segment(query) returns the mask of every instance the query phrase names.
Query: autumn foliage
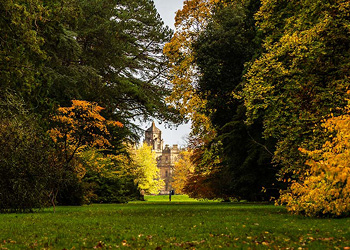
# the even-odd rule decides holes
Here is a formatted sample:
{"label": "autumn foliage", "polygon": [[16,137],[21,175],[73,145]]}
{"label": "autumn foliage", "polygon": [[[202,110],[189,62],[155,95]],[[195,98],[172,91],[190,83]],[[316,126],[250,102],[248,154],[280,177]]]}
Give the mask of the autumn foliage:
{"label": "autumn foliage", "polygon": [[193,151],[181,151],[177,162],[175,162],[174,169],[172,184],[171,184],[177,194],[182,193],[184,193],[184,189],[189,182],[189,180],[190,176],[194,173],[195,167],[191,160],[192,152]]}
{"label": "autumn foliage", "polygon": [[104,109],[95,103],[91,103],[86,101],[76,100],[72,100],[72,107],[59,107],[57,115],[53,116],[52,120],[55,126],[49,131],[51,137],[58,146],[61,147],[65,154],[66,162],[67,163],[73,159],[74,155],[82,146],[99,147],[101,148],[111,146],[109,140],[110,134],[108,130],[108,126],[124,127],[122,123],[115,121],[108,121],[99,113]]}
{"label": "autumn foliage", "polygon": [[331,136],[329,141],[324,144],[321,149],[311,151],[300,148],[301,153],[308,155],[309,159],[306,164],[310,169],[306,173],[304,177],[301,177],[299,182],[293,183],[288,191],[283,193],[280,200],[281,203],[286,203],[288,210],[293,213],[300,214],[304,214],[308,216],[345,216],[350,215],[350,120],[350,104],[344,109],[344,114],[336,117],[331,117],[322,124],[323,129],[327,132],[331,132],[335,136]]}
{"label": "autumn foliage", "polygon": [[158,194],[160,190],[164,185],[164,181],[160,179],[160,171],[157,166],[156,155],[154,151],[152,151],[152,147],[144,143],[139,149],[133,150],[132,155],[133,164],[130,169],[135,178],[134,179],[135,183],[137,184],[140,190],[144,190],[146,193],[153,194]]}
{"label": "autumn foliage", "polygon": [[191,119],[194,126],[192,126],[196,133],[199,131],[206,131],[211,129],[209,120],[200,110],[204,108],[206,101],[198,95],[194,86],[198,78],[198,72],[194,60],[193,44],[206,26],[211,15],[212,10],[215,6],[215,1],[211,0],[191,0],[189,1],[185,1],[182,9],[177,11],[175,19],[175,26],[176,30],[170,42],[165,45],[164,49],[164,53],[169,60],[169,78],[173,86],[171,95],[167,98],[167,102],[177,109],[183,115]]}
{"label": "autumn foliage", "polygon": [[115,121],[108,121],[99,113],[104,109],[95,103],[81,100],[72,100],[72,107],[62,107],[58,108],[58,114],[53,117],[53,121],[58,125],[50,130],[50,135],[55,142],[63,142],[67,144],[78,146],[85,145],[102,147],[105,146],[111,146],[107,138],[110,134],[107,128],[107,126],[111,125],[119,127],[123,127],[122,123]]}
{"label": "autumn foliage", "polygon": [[[63,171],[74,180],[71,188],[77,190],[80,182],[87,172],[92,170],[98,173],[102,171],[101,169],[105,167],[105,161],[110,162],[110,157],[104,157],[96,158],[94,162],[86,159],[86,149],[92,151],[99,149],[113,148],[113,145],[110,143],[111,135],[108,128],[115,127],[124,127],[120,122],[107,120],[99,113],[104,109],[95,103],[81,100],[72,100],[72,107],[58,107],[57,114],[52,117],[52,127],[48,133],[54,142],[59,153],[60,157],[59,161],[63,163]],[[53,204],[57,194],[60,195],[59,190],[61,189],[58,182],[54,189],[53,194]],[[68,190],[67,193],[73,192]]]}

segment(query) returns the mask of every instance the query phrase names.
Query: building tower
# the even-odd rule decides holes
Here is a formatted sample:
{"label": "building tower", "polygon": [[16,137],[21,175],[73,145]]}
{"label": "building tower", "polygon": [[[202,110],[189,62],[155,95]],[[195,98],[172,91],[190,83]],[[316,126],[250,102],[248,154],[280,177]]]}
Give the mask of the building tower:
{"label": "building tower", "polygon": [[151,146],[153,151],[156,152],[157,162],[157,166],[160,170],[160,175],[165,184],[163,189],[160,190],[160,194],[169,194],[169,192],[172,188],[171,184],[174,166],[174,163],[177,161],[178,155],[180,151],[177,145],[173,145],[173,147],[169,147],[169,145],[165,145],[165,148],[163,148],[163,143],[162,134],[161,130],[156,127],[153,121],[151,127],[145,131],[145,138],[144,142]]}
{"label": "building tower", "polygon": [[151,127],[146,130],[145,133],[145,138],[144,142],[151,146],[152,146],[152,150],[156,152],[157,158],[162,154],[163,147],[163,143],[162,134],[161,130],[156,127],[154,122],[153,120]]}

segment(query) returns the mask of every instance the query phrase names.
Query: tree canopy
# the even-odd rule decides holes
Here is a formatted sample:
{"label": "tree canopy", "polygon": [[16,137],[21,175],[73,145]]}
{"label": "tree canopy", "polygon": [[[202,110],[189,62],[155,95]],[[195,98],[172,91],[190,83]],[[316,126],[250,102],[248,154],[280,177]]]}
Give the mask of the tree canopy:
{"label": "tree canopy", "polygon": [[322,119],[331,112],[338,113],[337,107],[342,107],[346,104],[345,96],[349,83],[347,75],[349,68],[349,20],[347,16],[350,10],[347,1],[337,1],[331,2],[319,0],[314,2],[306,1],[264,1],[256,17],[258,21],[258,26],[264,36],[262,45],[264,50],[261,56],[254,61],[246,75],[247,83],[244,87],[244,99],[247,110],[248,120],[251,121],[259,117],[263,119],[265,137],[275,137],[278,141],[274,159],[284,165],[286,173],[302,168],[305,159],[297,149],[301,147],[315,149],[323,144],[325,138],[322,130],[319,125]]}
{"label": "tree canopy", "polygon": [[157,165],[156,155],[154,151],[152,151],[152,147],[144,143],[141,147],[133,151],[133,158],[132,156],[134,166],[133,166],[132,170],[135,177],[135,182],[138,186],[140,190],[144,190],[146,193],[153,194],[158,194],[160,190],[164,185],[164,181],[160,179],[160,171]]}
{"label": "tree canopy", "polygon": [[[63,169],[70,170],[63,173],[70,182],[63,182],[61,177],[56,176],[54,198],[60,188],[58,197],[60,204],[80,204],[88,189],[87,185],[95,185],[103,183],[110,187],[111,183],[118,185],[130,185],[130,176],[124,178],[116,172],[109,172],[108,178],[95,171],[89,171],[89,177],[95,181],[85,181],[79,169],[84,165],[95,164],[85,159],[81,150],[98,150],[99,158],[107,158],[116,169],[122,165],[111,156],[127,155],[127,143],[138,139],[140,130],[134,121],[156,118],[169,123],[181,123],[181,118],[176,110],[166,103],[165,99],[170,93],[170,86],[165,77],[167,73],[167,59],[162,53],[164,44],[170,40],[172,32],[163,22],[157,12],[152,0],[61,0],[45,1],[41,0],[11,1],[6,0],[0,2],[0,98],[4,99],[8,92],[23,101],[23,105],[29,114],[27,118],[35,116],[39,132],[44,131],[41,137],[33,134],[33,138],[38,138],[38,145],[46,145],[48,151],[52,150],[54,162],[65,163]],[[23,159],[29,159],[31,151],[24,150],[32,143],[30,130],[19,126],[18,133],[23,133],[28,140],[22,143],[24,152],[29,152]],[[2,130],[1,141],[8,135]],[[13,147],[8,147],[10,151],[6,156],[10,158]],[[137,191],[131,184],[128,190]],[[52,142],[45,131],[50,131]],[[112,197],[104,191],[103,197]],[[1,112],[7,109],[6,105],[1,107]],[[42,160],[48,160],[47,154]],[[38,164],[38,171],[42,165]]]}
{"label": "tree canopy", "polygon": [[22,95],[35,112],[45,115],[49,114],[56,105],[68,106],[73,99],[83,100],[96,102],[105,108],[104,115],[108,118],[122,121],[129,132],[134,132],[133,119],[147,119],[151,116],[172,122],[179,122],[175,111],[163,100],[169,93],[170,87],[165,78],[167,60],[162,54],[162,50],[165,43],[170,40],[171,30],[165,26],[155,8],[153,2],[149,0],[137,1],[112,1],[108,0],[98,1],[68,0],[44,2],[39,0],[24,2],[4,1],[0,6],[3,15],[0,21],[2,30],[0,45],[2,67],[0,71],[3,89],[14,89]]}

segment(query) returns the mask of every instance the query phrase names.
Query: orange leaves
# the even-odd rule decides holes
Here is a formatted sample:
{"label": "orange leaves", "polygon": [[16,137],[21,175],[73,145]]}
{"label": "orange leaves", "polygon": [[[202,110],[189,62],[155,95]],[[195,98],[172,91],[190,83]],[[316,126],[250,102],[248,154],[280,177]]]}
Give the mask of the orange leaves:
{"label": "orange leaves", "polygon": [[171,95],[165,100],[184,116],[192,120],[192,124],[193,134],[208,134],[213,132],[212,126],[207,116],[203,113],[203,109],[206,105],[206,100],[201,97],[195,89],[195,85],[199,74],[194,61],[193,43],[198,37],[200,33],[206,26],[211,16],[213,9],[220,0],[190,0],[184,2],[183,8],[176,13],[175,23],[176,31],[170,42],[164,46],[164,54],[168,57],[170,70],[169,77],[173,87]]}
{"label": "orange leaves", "polygon": [[179,156],[179,161],[175,162],[174,171],[174,175],[172,183],[172,187],[176,190],[176,193],[182,193],[183,189],[186,185],[190,176],[194,173],[195,168],[191,161],[192,151],[182,151]]}
{"label": "orange leaves", "polygon": [[50,130],[50,136],[56,143],[60,141],[76,146],[80,146],[85,145],[102,147],[107,146],[111,146],[107,137],[111,136],[106,126],[123,127],[123,124],[117,121],[108,121],[99,113],[104,109],[95,103],[91,103],[87,101],[79,100],[72,100],[72,107],[62,107],[58,108],[58,114],[51,119],[57,125]]}
{"label": "orange leaves", "polygon": [[292,184],[289,191],[281,195],[280,202],[287,204],[287,208],[290,212],[300,214],[305,214],[309,216],[320,216],[324,214],[334,216],[342,216],[350,214],[350,164],[349,160],[350,156],[350,104],[344,110],[344,114],[338,117],[330,116],[322,125],[326,130],[335,133],[328,142],[324,143],[320,150],[309,151],[304,149],[298,149],[303,153],[307,155],[312,159],[305,162],[310,168],[309,174],[305,174],[303,179],[298,183]]}
{"label": "orange leaves", "polygon": [[[189,1],[185,1],[184,4],[183,9],[178,11],[176,14],[175,21],[175,26],[177,27],[182,26],[182,30],[187,30],[192,29],[197,27],[202,29],[204,24],[203,20],[207,20],[210,15],[211,10],[213,6],[214,1],[202,0],[191,0]],[[199,30],[194,30],[197,31]]]}
{"label": "orange leaves", "polygon": [[169,43],[164,46],[164,54],[169,58],[170,66],[170,78],[173,85],[173,90],[171,96],[166,100],[170,103],[183,115],[189,116],[194,123],[200,125],[201,121],[197,122],[197,118],[202,118],[196,115],[201,106],[204,101],[197,95],[193,85],[196,81],[198,72],[195,69],[192,44],[194,40],[198,37],[200,31],[204,29],[211,15],[211,11],[214,6],[215,1],[209,0],[192,0],[184,2],[183,10],[179,10],[176,14],[175,23],[176,31],[173,37]]}
{"label": "orange leaves", "polygon": [[122,128],[124,126],[121,122],[117,121],[107,121],[107,123],[109,126],[113,126]]}
{"label": "orange leaves", "polygon": [[81,149],[85,146],[101,148],[112,147],[112,146],[109,140],[112,136],[107,127],[123,127],[123,124],[117,121],[108,121],[99,113],[104,109],[95,103],[91,103],[83,100],[72,100],[72,107],[62,107],[58,108],[57,113],[53,118],[52,116],[53,127],[49,132],[50,136],[57,145],[61,149],[65,156],[66,165],[68,164]]}

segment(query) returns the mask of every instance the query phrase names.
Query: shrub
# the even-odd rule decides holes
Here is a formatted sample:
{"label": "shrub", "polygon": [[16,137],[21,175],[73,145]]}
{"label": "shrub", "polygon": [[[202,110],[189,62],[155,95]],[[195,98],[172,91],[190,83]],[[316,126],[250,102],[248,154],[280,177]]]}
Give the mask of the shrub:
{"label": "shrub", "polygon": [[34,208],[40,208],[49,205],[49,198],[51,181],[55,175],[55,171],[58,169],[54,160],[54,151],[50,144],[50,140],[39,126],[36,117],[27,111],[22,104],[21,100],[13,96],[9,95],[0,104],[0,211],[5,212],[30,211]]}
{"label": "shrub", "polygon": [[308,172],[297,182],[293,183],[288,191],[283,193],[280,199],[280,203],[286,204],[289,211],[296,214],[303,214],[309,216],[322,216],[341,217],[350,215],[350,124],[350,105],[347,106],[343,115],[336,117],[331,117],[323,122],[324,131],[334,133],[330,141],[326,142],[320,150],[309,151],[301,148],[300,151],[308,155],[310,159],[306,163],[310,168]]}

